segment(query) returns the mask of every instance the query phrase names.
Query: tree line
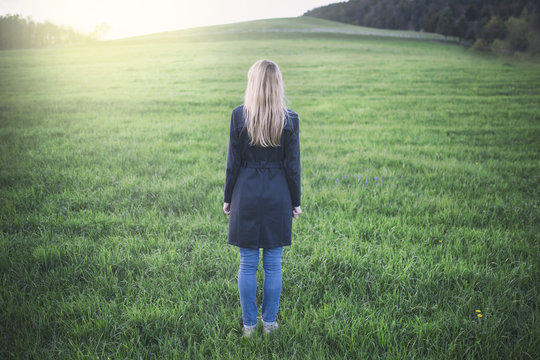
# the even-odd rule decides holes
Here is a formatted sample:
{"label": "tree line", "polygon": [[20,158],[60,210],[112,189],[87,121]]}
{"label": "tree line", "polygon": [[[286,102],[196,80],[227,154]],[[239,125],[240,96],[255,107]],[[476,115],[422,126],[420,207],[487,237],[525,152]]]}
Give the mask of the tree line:
{"label": "tree line", "polygon": [[24,48],[32,48],[48,46],[82,44],[97,40],[107,29],[107,24],[98,25],[92,34],[84,34],[77,31],[70,27],[59,26],[48,21],[42,23],[34,22],[30,17],[24,18],[20,15],[9,15],[0,16],[0,50]]}
{"label": "tree line", "polygon": [[528,52],[534,54],[540,53],[540,5],[539,1],[523,0],[352,0],[345,2],[332,4],[316,8],[305,13],[304,15],[358,25],[378,28],[421,31],[437,33],[447,36],[456,37],[479,50],[490,50],[500,53]]}

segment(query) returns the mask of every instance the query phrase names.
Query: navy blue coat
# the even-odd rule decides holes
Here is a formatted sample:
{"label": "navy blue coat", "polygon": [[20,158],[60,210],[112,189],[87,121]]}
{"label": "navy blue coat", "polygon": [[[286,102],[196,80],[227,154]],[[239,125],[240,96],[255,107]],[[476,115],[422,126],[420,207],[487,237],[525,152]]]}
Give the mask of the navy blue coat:
{"label": "navy blue coat", "polygon": [[292,212],[293,206],[300,206],[301,191],[300,172],[299,117],[294,111],[288,110],[282,134],[280,147],[259,147],[250,145],[243,115],[243,106],[239,106],[232,111],[231,118],[224,191],[224,202],[231,203],[229,222],[228,243],[236,246],[254,249],[286,246],[291,244],[292,218]]}

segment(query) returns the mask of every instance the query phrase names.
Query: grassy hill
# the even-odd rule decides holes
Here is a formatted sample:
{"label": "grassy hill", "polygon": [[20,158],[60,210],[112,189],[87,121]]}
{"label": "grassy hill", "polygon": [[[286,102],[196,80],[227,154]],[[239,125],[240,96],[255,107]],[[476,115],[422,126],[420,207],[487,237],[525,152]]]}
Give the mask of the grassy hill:
{"label": "grassy hill", "polygon": [[[463,48],[431,41],[364,34],[398,34],[305,18],[258,21],[164,33],[82,47],[0,52],[0,275],[0,358],[263,358],[387,358],[536,358],[539,353],[539,239],[540,63],[479,56]],[[299,112],[304,216],[293,223],[293,245],[283,253],[284,284],[276,336],[243,341],[236,281],[239,257],[237,249],[227,245],[227,218],[221,211],[230,111],[242,102],[247,70],[259,57],[275,60],[282,69],[290,108]]]}
{"label": "grassy hill", "polygon": [[194,40],[199,40],[203,38],[217,39],[252,36],[260,37],[293,36],[304,36],[309,34],[313,34],[319,36],[326,34],[351,35],[377,36],[379,37],[402,38],[447,41],[457,41],[458,38],[448,37],[438,34],[409,31],[378,29],[351,25],[339,22],[316,18],[308,16],[293,18],[284,18],[248,21],[237,23],[196,28],[152,34],[113,41],[114,43],[126,41],[157,40],[171,39]]}

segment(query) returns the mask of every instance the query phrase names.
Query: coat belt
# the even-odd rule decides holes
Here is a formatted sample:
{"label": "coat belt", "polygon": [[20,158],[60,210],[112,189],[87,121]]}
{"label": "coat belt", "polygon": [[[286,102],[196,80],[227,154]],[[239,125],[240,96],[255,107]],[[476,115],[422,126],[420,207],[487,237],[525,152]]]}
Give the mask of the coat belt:
{"label": "coat belt", "polygon": [[284,166],[284,161],[278,162],[256,161],[258,162],[243,161],[241,166],[243,167],[254,168],[283,168]]}

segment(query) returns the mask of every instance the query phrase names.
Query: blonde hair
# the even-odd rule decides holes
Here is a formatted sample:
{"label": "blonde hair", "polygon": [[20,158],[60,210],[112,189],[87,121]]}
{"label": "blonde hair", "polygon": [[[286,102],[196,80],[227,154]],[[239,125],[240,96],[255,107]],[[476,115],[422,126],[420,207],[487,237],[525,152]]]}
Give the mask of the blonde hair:
{"label": "blonde hair", "polygon": [[272,147],[280,145],[283,126],[284,126],[286,109],[284,93],[284,87],[280,70],[277,64],[269,60],[263,59],[254,63],[248,71],[248,80],[244,98],[244,105],[243,109],[244,113],[246,129],[250,139],[250,145],[265,147]]}

